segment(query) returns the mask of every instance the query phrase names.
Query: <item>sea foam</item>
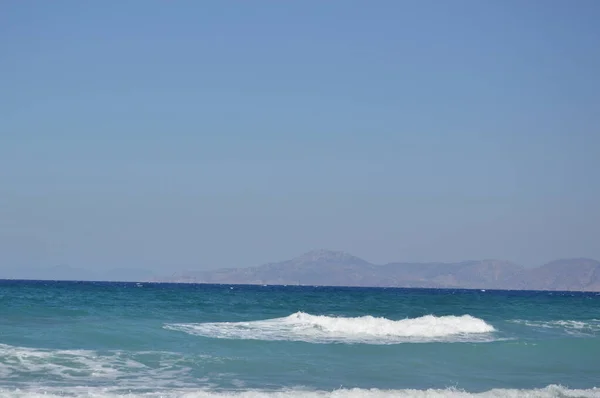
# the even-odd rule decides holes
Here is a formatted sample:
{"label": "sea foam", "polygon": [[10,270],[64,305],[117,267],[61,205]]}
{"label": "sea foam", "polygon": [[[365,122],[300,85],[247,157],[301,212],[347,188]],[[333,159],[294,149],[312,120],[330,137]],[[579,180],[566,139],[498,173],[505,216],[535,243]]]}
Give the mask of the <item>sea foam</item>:
{"label": "sea foam", "polygon": [[392,344],[407,342],[430,342],[489,341],[494,338],[490,334],[496,330],[483,320],[469,315],[455,316],[439,316],[430,315],[414,318],[395,320],[372,316],[352,317],[336,317],[320,315],[313,315],[302,312],[297,312],[286,317],[258,321],[174,324],[165,325],[166,329],[175,330],[206,337],[231,339],[303,341],[313,343],[347,343]]}
{"label": "sea foam", "polygon": [[56,388],[24,390],[16,390],[0,389],[0,398],[62,398],[69,397],[138,398],[279,398],[389,398],[393,397],[406,398],[440,398],[444,397],[453,398],[498,398],[502,397],[515,398],[531,398],[535,397],[544,398],[600,398],[600,389],[596,388],[579,390],[566,388],[558,385],[551,385],[540,389],[495,389],[478,393],[473,393],[453,388],[443,389],[414,390],[410,389],[387,390],[375,389],[339,389],[332,391],[295,389],[271,391],[254,390],[236,391],[218,391],[191,389],[165,390],[146,392],[116,392],[109,389],[88,387],[60,389]]}
{"label": "sea foam", "polygon": [[542,330],[556,330],[561,331],[569,335],[580,337],[590,337],[600,334],[600,319],[578,320],[555,320],[539,321],[518,319],[516,320],[512,320],[511,322]]}
{"label": "sea foam", "polygon": [[[24,387],[37,386],[40,380],[62,383],[66,381],[77,383],[87,384],[91,381],[97,384],[113,385],[117,382],[121,388],[136,388],[151,385],[158,387],[166,387],[186,385],[197,380],[190,376],[190,367],[194,364],[188,364],[185,357],[178,353],[145,351],[140,352],[110,351],[101,352],[90,350],[58,350],[22,347],[0,344],[0,387],[4,383],[16,383]],[[198,356],[194,361],[204,361],[208,362],[213,359],[208,356]],[[23,380],[23,375],[27,375],[27,381]]]}

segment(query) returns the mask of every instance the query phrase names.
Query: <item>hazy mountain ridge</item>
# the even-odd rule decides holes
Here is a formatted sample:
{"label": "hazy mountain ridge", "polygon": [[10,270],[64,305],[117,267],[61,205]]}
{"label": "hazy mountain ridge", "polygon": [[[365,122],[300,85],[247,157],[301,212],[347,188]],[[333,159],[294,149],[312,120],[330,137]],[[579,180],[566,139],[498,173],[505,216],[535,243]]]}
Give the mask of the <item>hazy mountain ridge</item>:
{"label": "hazy mountain ridge", "polygon": [[369,286],[380,287],[462,288],[487,289],[534,290],[600,291],[600,262],[585,258],[557,260],[537,268],[529,268],[506,261],[492,260],[467,261],[455,263],[390,263],[383,265],[376,265],[344,252],[321,250],[316,250],[304,254],[294,259],[247,268],[233,268],[210,271],[191,271],[183,272],[171,278],[158,278],[154,281],[176,282],[285,285]]}
{"label": "hazy mountain ridge", "polygon": [[206,271],[188,271],[176,272],[171,276],[157,277],[147,270],[131,269],[116,269],[96,272],[65,266],[42,268],[20,268],[0,269],[0,279],[85,280],[156,282],[237,284],[358,286],[389,287],[496,289],[521,290],[600,291],[600,262],[592,259],[580,258],[557,260],[536,268],[529,268],[506,261],[496,260],[477,260],[452,263],[392,263],[377,265],[344,252],[325,250],[315,250],[289,260],[244,268],[230,268]]}

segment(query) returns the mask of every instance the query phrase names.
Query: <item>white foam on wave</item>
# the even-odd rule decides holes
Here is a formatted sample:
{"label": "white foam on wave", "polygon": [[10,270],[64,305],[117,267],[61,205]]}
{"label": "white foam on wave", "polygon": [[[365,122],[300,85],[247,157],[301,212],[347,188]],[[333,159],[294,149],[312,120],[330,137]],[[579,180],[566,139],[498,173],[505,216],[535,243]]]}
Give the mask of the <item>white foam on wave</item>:
{"label": "white foam on wave", "polygon": [[409,389],[391,390],[369,389],[340,389],[332,391],[295,389],[275,391],[250,390],[242,391],[218,391],[186,389],[137,393],[130,391],[120,393],[105,389],[85,387],[66,389],[50,389],[12,390],[0,389],[0,398],[32,398],[85,397],[120,398],[124,397],[135,398],[264,398],[389,398],[393,397],[406,398],[440,398],[444,397],[455,398],[498,398],[502,397],[515,398],[600,398],[600,389],[570,389],[557,385],[551,385],[540,389],[495,389],[479,393],[472,393],[457,389],[439,389],[417,390]]}
{"label": "white foam on wave", "polygon": [[429,315],[417,318],[394,320],[379,317],[367,316],[349,318],[307,314],[303,312],[298,312],[286,317],[258,321],[175,324],[167,324],[164,328],[185,332],[190,334],[214,338],[236,339],[301,341],[315,343],[330,343],[334,342],[347,343],[392,344],[407,342],[427,342],[490,341],[494,339],[490,334],[496,330],[483,320],[469,315],[455,316],[438,316]]}
{"label": "white foam on wave", "polygon": [[594,336],[600,333],[600,319],[593,319],[584,321],[580,320],[558,320],[544,321],[522,320],[518,319],[510,322],[524,325],[530,327],[542,329],[559,329],[570,335],[583,337],[590,336]]}
{"label": "white foam on wave", "polygon": [[[161,387],[176,387],[197,385],[189,375],[192,365],[187,363],[185,357],[178,353],[162,352],[139,352],[133,353],[122,351],[99,352],[90,350],[57,350],[22,347],[0,344],[0,380],[27,387],[31,382],[35,385],[37,377],[51,383],[77,382],[81,381],[87,383],[91,381],[97,384],[112,385],[118,380],[119,385],[132,388],[151,385]],[[209,356],[201,356],[193,360],[210,360]],[[188,379],[190,384],[185,384]]]}

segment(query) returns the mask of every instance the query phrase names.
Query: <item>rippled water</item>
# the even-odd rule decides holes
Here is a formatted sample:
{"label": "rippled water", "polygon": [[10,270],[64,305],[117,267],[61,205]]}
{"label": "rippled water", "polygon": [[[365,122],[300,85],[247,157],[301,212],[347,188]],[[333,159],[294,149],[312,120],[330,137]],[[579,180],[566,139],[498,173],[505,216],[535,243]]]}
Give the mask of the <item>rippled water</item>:
{"label": "rippled water", "polygon": [[600,295],[591,293],[527,292],[401,289],[242,286],[72,282],[0,281],[0,396],[13,397],[37,396],[186,396],[297,397],[301,396],[370,397],[399,396],[571,396],[600,397],[600,354]]}

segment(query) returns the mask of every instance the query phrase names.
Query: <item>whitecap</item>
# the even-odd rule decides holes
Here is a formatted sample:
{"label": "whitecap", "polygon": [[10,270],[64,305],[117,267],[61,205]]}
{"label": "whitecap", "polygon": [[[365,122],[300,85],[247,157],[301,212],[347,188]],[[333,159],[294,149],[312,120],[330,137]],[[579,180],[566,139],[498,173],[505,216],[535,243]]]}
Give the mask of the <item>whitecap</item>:
{"label": "whitecap", "polygon": [[432,315],[398,320],[370,316],[354,317],[336,317],[320,315],[313,315],[302,312],[297,312],[286,317],[245,322],[223,322],[172,324],[165,325],[165,329],[180,331],[194,335],[215,338],[233,339],[301,341],[313,343],[347,343],[392,344],[407,342],[429,342],[490,341],[494,339],[491,334],[496,330],[483,320],[470,315],[454,316],[436,316]]}

